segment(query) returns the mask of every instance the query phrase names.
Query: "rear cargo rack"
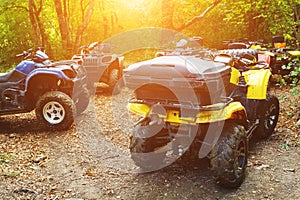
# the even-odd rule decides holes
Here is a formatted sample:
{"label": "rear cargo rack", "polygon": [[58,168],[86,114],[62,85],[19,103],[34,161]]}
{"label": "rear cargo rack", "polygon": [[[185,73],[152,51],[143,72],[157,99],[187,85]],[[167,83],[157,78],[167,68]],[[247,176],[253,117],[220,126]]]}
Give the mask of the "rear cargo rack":
{"label": "rear cargo rack", "polygon": [[73,60],[63,60],[61,61],[53,62],[48,66],[50,67],[54,67],[62,65],[69,65],[74,64],[77,62]]}
{"label": "rear cargo rack", "polygon": [[151,105],[150,106],[157,104],[167,108],[179,110],[181,109],[185,109],[201,111],[212,111],[219,110],[223,109],[231,103],[233,102],[233,99],[230,97],[222,97],[220,101],[220,102],[210,105],[205,106],[195,105],[191,102],[187,101],[181,102],[176,102],[168,100],[156,99],[146,99],[140,100],[142,99],[131,98],[129,101],[129,103],[143,104]]}
{"label": "rear cargo rack", "polygon": [[173,64],[153,64],[150,66],[155,67],[175,67],[175,65]]}

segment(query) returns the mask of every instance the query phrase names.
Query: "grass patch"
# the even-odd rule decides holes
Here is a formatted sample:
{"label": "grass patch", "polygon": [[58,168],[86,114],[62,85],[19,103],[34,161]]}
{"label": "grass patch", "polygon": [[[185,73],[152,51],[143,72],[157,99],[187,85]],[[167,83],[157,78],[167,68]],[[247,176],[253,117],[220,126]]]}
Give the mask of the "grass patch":
{"label": "grass patch", "polygon": [[11,160],[15,160],[17,158],[15,156],[8,154],[1,154],[0,157],[0,164],[6,164],[10,162]]}

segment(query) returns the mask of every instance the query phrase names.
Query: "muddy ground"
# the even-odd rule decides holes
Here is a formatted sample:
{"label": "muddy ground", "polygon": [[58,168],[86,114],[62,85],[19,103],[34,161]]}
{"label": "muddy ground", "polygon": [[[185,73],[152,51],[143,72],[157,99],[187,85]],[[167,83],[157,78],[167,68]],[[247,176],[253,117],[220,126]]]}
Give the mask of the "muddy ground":
{"label": "muddy ground", "polygon": [[138,169],[130,158],[128,147],[129,139],[130,123],[121,119],[127,115],[125,111],[127,97],[113,101],[108,92],[100,88],[95,97],[91,97],[91,103],[86,111],[76,119],[76,123],[69,131],[51,132],[43,129],[33,113],[4,116],[0,116],[0,199],[6,200],[15,199],[68,199],[72,200],[87,199],[166,199],[228,199],[232,200],[255,199],[300,199],[300,129],[296,124],[297,107],[299,103],[299,97],[292,97],[288,88],[282,89],[276,88],[271,91],[279,97],[281,105],[281,111],[279,123],[274,134],[266,140],[253,143],[251,145],[246,178],[240,188],[233,190],[224,189],[215,185],[208,168],[208,160],[202,160],[195,162],[188,162],[178,161],[162,170],[144,174],[137,173]]}

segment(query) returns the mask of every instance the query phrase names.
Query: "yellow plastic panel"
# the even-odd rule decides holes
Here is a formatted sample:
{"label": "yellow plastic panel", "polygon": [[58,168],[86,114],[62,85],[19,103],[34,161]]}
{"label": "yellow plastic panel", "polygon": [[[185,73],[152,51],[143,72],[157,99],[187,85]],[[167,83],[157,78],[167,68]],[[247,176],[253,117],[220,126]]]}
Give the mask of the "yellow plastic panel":
{"label": "yellow plastic panel", "polygon": [[287,52],[293,56],[300,56],[300,51],[289,51]]}
{"label": "yellow plastic panel", "polygon": [[239,81],[240,72],[235,68],[233,67],[230,69],[232,69],[231,74],[230,83],[237,85]]}
{"label": "yellow plastic panel", "polygon": [[235,102],[231,103],[223,109],[222,110],[210,111],[201,111],[197,116],[197,123],[208,123],[222,121],[226,120],[231,118],[232,114],[238,111],[243,111],[246,113],[245,109],[240,102]]}
{"label": "yellow plastic panel", "polygon": [[149,114],[150,110],[150,106],[145,104],[135,103],[129,103],[128,106],[127,105],[129,111],[135,114],[145,117]]}
{"label": "yellow plastic panel", "polygon": [[248,87],[247,98],[250,99],[254,99],[261,100],[266,99],[268,85],[269,83],[269,79],[271,75],[271,74],[270,70],[262,69],[260,70],[250,70],[244,73],[245,77]]}

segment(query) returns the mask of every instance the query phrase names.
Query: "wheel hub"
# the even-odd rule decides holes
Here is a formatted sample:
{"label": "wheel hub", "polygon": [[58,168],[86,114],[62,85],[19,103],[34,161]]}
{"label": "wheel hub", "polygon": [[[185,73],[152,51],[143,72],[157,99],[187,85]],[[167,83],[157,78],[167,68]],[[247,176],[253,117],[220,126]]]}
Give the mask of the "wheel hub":
{"label": "wheel hub", "polygon": [[266,113],[265,123],[265,127],[268,128],[270,128],[276,124],[276,112],[275,114],[276,110],[275,105],[272,105]]}
{"label": "wheel hub", "polygon": [[51,101],[44,105],[43,112],[43,116],[47,122],[48,121],[51,124],[58,124],[62,122],[64,120],[65,116],[65,110],[63,106],[58,102],[54,101]]}

